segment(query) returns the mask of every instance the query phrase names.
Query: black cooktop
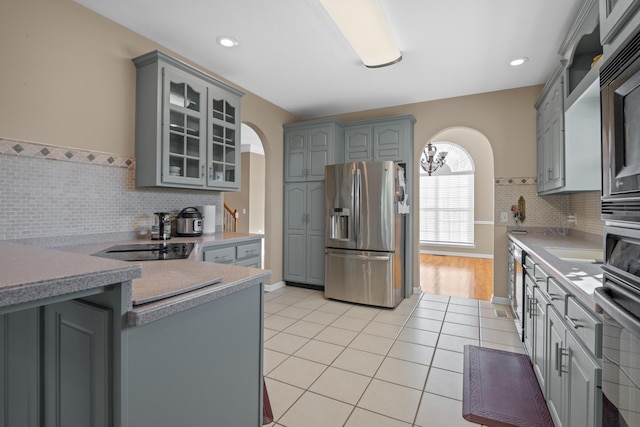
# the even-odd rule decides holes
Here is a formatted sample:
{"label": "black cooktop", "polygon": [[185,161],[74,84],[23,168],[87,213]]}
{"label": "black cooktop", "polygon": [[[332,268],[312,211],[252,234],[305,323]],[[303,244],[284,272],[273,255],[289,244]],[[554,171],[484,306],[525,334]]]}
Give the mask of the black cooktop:
{"label": "black cooktop", "polygon": [[125,261],[145,261],[160,260],[187,259],[194,246],[194,243],[171,243],[163,242],[161,243],[119,245],[113,246],[92,255],[96,256]]}

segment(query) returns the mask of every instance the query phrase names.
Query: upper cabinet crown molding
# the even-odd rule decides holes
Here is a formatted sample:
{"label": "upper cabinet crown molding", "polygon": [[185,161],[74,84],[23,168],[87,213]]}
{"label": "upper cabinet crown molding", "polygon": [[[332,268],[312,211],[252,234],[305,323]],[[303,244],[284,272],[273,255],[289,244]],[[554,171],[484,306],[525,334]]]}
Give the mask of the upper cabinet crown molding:
{"label": "upper cabinet crown molding", "polygon": [[139,56],[133,59],[134,64],[139,68],[161,61],[175,68],[186,72],[196,77],[221,88],[237,96],[241,97],[245,95],[245,93],[225,83],[220,81],[208,74],[200,70],[161,51],[155,50]]}

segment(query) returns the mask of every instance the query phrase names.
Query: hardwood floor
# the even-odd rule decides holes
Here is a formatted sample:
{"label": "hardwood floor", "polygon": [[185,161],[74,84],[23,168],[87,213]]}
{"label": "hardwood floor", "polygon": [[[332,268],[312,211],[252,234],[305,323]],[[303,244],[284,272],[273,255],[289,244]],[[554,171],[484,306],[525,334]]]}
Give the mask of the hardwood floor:
{"label": "hardwood floor", "polygon": [[420,286],[422,291],[426,293],[484,300],[490,300],[493,286],[493,263],[492,259],[420,254]]}

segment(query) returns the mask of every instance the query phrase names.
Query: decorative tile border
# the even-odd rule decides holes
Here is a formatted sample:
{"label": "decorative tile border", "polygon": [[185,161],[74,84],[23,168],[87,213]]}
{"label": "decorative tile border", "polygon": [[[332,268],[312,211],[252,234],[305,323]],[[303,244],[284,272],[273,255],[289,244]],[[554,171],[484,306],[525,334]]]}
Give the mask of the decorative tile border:
{"label": "decorative tile border", "polygon": [[0,154],[51,159],[72,162],[126,168],[135,168],[135,158],[94,151],[71,148],[61,147],[45,144],[6,139],[0,138]]}
{"label": "decorative tile border", "polygon": [[495,180],[495,185],[500,186],[528,185],[537,185],[537,179],[534,177],[496,177]]}

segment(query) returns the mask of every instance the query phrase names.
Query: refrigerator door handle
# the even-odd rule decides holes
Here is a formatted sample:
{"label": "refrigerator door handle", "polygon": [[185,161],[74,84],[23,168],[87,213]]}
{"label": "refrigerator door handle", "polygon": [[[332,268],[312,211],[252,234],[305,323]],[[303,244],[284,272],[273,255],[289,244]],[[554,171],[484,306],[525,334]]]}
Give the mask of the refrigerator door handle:
{"label": "refrigerator door handle", "polygon": [[354,238],[357,245],[360,235],[361,208],[361,173],[359,168],[355,169],[354,182]]}

